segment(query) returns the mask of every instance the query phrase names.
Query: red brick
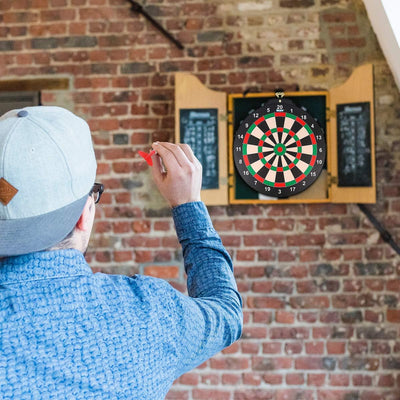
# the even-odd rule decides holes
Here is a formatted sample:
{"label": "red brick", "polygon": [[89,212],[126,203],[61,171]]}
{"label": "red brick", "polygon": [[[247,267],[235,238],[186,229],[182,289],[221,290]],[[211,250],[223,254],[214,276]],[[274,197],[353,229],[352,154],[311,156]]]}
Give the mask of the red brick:
{"label": "red brick", "polygon": [[302,352],[303,348],[303,347],[302,343],[298,342],[293,342],[289,343],[286,343],[285,346],[285,353],[289,355],[295,354],[299,354]]}
{"label": "red brick", "polygon": [[249,307],[273,309],[283,308],[285,307],[285,303],[283,299],[271,297],[249,297],[247,302]]}
{"label": "red brick", "polygon": [[212,369],[225,370],[240,370],[247,369],[249,366],[249,360],[246,358],[229,357],[226,357],[222,358],[212,358],[210,361],[210,366]]}
{"label": "red brick", "polygon": [[194,400],[210,400],[211,398],[217,400],[230,400],[230,393],[228,390],[222,391],[224,390],[212,389],[195,389],[197,388],[193,389],[192,394]]}
{"label": "red brick", "polygon": [[218,385],[219,383],[219,376],[214,374],[207,374],[201,376],[201,383],[206,384],[209,386],[214,385]]}
{"label": "red brick", "polygon": [[272,357],[274,358],[266,357],[262,357],[256,356],[252,358],[252,366],[253,370],[258,371],[267,371],[281,369],[288,369],[292,368],[292,359],[287,357]]}
{"label": "red brick", "polygon": [[150,262],[154,261],[153,253],[150,251],[140,251],[136,250],[135,253],[135,262],[140,263]]}
{"label": "red brick", "polygon": [[281,343],[269,342],[268,343],[264,343],[262,346],[264,355],[265,354],[277,354],[281,353],[282,345]]}
{"label": "red brick", "polygon": [[167,400],[188,400],[189,398],[189,392],[188,394],[187,390],[180,390],[173,388],[167,393],[167,394],[165,398]]}
{"label": "red brick", "polygon": [[324,342],[309,342],[305,344],[306,352],[306,354],[311,354],[309,355],[316,354],[320,354],[320,355],[324,353]]}
{"label": "red brick", "polygon": [[350,376],[347,374],[330,374],[329,377],[329,384],[333,386],[349,386],[350,380]]}
{"label": "red brick", "polygon": [[274,400],[276,399],[274,391],[267,389],[252,389],[246,388],[248,389],[241,389],[235,390],[234,396],[234,400]]}
{"label": "red brick", "polygon": [[133,257],[132,252],[133,251],[114,251],[114,261],[119,262],[124,262],[131,261]]}
{"label": "red brick", "polygon": [[319,370],[323,369],[323,362],[322,358],[318,357],[300,357],[296,359],[295,360],[295,369],[314,370]]}
{"label": "red brick", "polygon": [[255,293],[270,293],[272,292],[273,284],[271,281],[257,281],[259,282],[254,282],[252,285],[252,291]]}
{"label": "red brick", "polygon": [[305,297],[301,296],[290,297],[290,304],[295,308],[314,308],[319,309],[328,308],[330,305],[330,301],[328,297],[324,296],[309,296]]}
{"label": "red brick", "polygon": [[287,242],[288,246],[297,246],[295,247],[302,246],[323,245],[325,242],[325,235],[321,234],[299,234],[295,235],[289,236],[287,238]]}
{"label": "red brick", "polygon": [[393,323],[400,323],[400,310],[396,309],[388,309],[387,312],[387,321]]}
{"label": "red brick", "polygon": [[279,385],[282,383],[283,379],[282,375],[278,374],[270,373],[266,373],[262,376],[264,382],[270,385]]}
{"label": "red brick", "polygon": [[258,354],[260,345],[257,343],[242,341],[241,346],[241,350],[243,354]]}
{"label": "red brick", "polygon": [[244,238],[244,245],[247,246],[260,246],[265,247],[272,246],[274,247],[279,246],[283,246],[284,244],[285,239],[283,235],[255,235],[253,236],[249,235],[245,235]]}
{"label": "red brick", "polygon": [[317,387],[326,385],[325,384],[326,374],[324,373],[311,373],[307,374],[307,382],[308,386],[317,386]]}
{"label": "red brick", "polygon": [[297,319],[298,317],[299,322],[314,323],[318,320],[318,313],[314,312],[301,312],[300,314],[299,312]]}
{"label": "red brick", "polygon": [[352,381],[354,386],[372,386],[373,378],[373,377],[369,375],[356,374],[352,376]]}
{"label": "red brick", "polygon": [[236,260],[239,261],[254,261],[256,257],[256,253],[255,251],[243,250],[237,250],[236,255]]}
{"label": "red brick", "polygon": [[309,329],[304,327],[292,326],[294,327],[271,327],[270,329],[270,333],[269,337],[272,339],[305,339],[309,338],[310,334]]}
{"label": "red brick", "polygon": [[262,250],[258,250],[257,255],[258,253],[258,259],[261,261],[274,261],[276,258],[276,252],[273,250],[268,250],[264,249]]}
{"label": "red brick", "polygon": [[186,385],[196,386],[199,383],[200,379],[199,375],[196,373],[186,373],[179,378],[179,383]]}
{"label": "red brick", "polygon": [[289,385],[303,385],[305,381],[304,379],[304,375],[299,373],[292,373],[286,375],[286,383]]}
{"label": "red brick", "polygon": [[269,311],[254,311],[252,312],[253,322],[256,323],[264,323],[268,324],[272,322],[273,318],[273,313]]}
{"label": "red brick", "polygon": [[244,326],[242,334],[242,338],[247,339],[262,339],[267,337],[267,328],[265,327],[251,326]]}
{"label": "red brick", "polygon": [[345,342],[328,341],[326,345],[328,354],[345,354],[346,344]]}
{"label": "red brick", "polygon": [[139,221],[134,221],[132,225],[132,228],[135,233],[139,233],[150,232],[151,227],[150,225],[150,221],[146,220],[137,220]]}
{"label": "red brick", "polygon": [[285,311],[281,310],[277,310],[275,315],[275,319],[277,323],[292,324],[294,323],[295,319],[295,314],[292,312]]}
{"label": "red brick", "polygon": [[262,379],[261,375],[254,373],[244,373],[243,376],[243,384],[248,385],[254,386],[258,386],[261,384],[262,380]]}
{"label": "red brick", "polygon": [[230,374],[226,373],[221,375],[221,383],[224,385],[231,385],[235,386],[238,385],[241,379],[240,375],[236,374]]}
{"label": "red brick", "polygon": [[179,270],[180,270],[178,266],[164,266],[154,265],[152,266],[146,266],[144,269],[144,274],[147,275],[159,278],[166,279],[177,279],[179,276]]}

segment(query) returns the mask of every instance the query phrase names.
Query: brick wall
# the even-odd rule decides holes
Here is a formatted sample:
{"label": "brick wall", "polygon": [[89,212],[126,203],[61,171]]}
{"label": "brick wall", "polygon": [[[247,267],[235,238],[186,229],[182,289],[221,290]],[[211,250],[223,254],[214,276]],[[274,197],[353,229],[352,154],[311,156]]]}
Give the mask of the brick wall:
{"label": "brick wall", "polygon": [[[179,50],[140,16],[130,11],[129,2],[122,0],[0,0],[0,79],[66,77],[70,79],[70,90],[47,90],[42,93],[42,103],[68,107],[89,120],[99,162],[98,177],[107,187],[98,216],[88,259],[95,270],[122,274],[143,273],[168,279],[178,289],[185,290],[181,255],[167,206],[155,191],[147,167],[137,155],[139,149],[148,150],[152,140],[172,140],[174,132],[174,71],[194,72],[209,88],[230,92],[274,90],[277,86],[302,90],[327,89],[345,80],[356,66],[366,62],[373,62],[375,67],[378,203],[371,209],[400,242],[400,109],[399,94],[370,26],[361,0],[143,0],[144,7],[184,44],[185,50]],[[212,218],[235,262],[237,281],[244,300],[245,327],[242,339],[195,370],[180,378],[171,389],[168,399],[185,400],[400,400],[400,261],[355,205],[316,205],[210,207]]]}

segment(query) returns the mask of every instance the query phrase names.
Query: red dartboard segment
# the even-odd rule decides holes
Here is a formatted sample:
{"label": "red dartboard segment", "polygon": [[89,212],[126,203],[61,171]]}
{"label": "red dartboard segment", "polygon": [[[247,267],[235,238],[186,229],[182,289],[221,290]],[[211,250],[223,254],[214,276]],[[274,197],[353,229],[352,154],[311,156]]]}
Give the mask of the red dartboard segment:
{"label": "red dartboard segment", "polygon": [[312,144],[316,144],[317,143],[314,135],[310,135],[310,137]]}
{"label": "red dartboard segment", "polygon": [[254,122],[255,125],[259,125],[262,121],[266,121],[265,120],[264,116],[260,117],[257,121]]}
{"label": "red dartboard segment", "polygon": [[301,192],[309,187],[318,177],[325,161],[326,148],[323,133],[316,122],[307,112],[296,107],[290,100],[284,99],[270,101],[264,106],[249,115],[239,126],[234,142],[234,159],[238,174],[251,189],[268,196],[287,197]]}
{"label": "red dartboard segment", "polygon": [[302,181],[306,176],[307,175],[304,174],[300,175],[300,176],[296,178],[296,181],[297,183]]}
{"label": "red dartboard segment", "polygon": [[264,179],[257,174],[253,176],[260,182],[263,183],[264,181]]}

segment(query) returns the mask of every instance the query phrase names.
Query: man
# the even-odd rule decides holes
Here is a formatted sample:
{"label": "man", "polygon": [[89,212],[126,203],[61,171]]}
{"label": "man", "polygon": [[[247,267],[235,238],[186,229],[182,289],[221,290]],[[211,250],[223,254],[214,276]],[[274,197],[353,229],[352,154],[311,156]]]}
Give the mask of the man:
{"label": "man", "polygon": [[102,185],[94,184],[96,165],[89,128],[84,121],[66,110],[56,107],[30,107],[11,111],[0,118],[0,264],[0,399],[117,399],[162,400],[176,378],[198,365],[239,338],[242,326],[241,300],[236,288],[230,258],[213,228],[205,206],[200,200],[201,166],[188,146],[168,143],[153,143],[153,175],[156,185],[171,207],[178,237],[182,244],[189,296],[182,295],[163,280],[142,276],[132,277],[92,273],[84,258],[95,216],[95,204],[102,192]]}

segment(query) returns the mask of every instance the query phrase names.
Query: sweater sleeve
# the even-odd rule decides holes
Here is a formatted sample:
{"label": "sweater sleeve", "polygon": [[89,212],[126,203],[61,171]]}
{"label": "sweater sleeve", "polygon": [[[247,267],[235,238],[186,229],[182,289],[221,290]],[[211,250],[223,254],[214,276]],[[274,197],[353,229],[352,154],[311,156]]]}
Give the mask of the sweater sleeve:
{"label": "sweater sleeve", "polygon": [[217,233],[213,227],[206,206],[201,202],[194,202],[181,205],[173,209],[173,216],[178,237],[182,246],[189,297],[175,291],[173,295],[175,299],[170,299],[180,317],[175,329],[178,340],[178,357],[181,361],[177,367],[177,377],[200,364],[215,354],[231,344],[240,337],[242,329],[242,302],[234,279],[232,262]]}

